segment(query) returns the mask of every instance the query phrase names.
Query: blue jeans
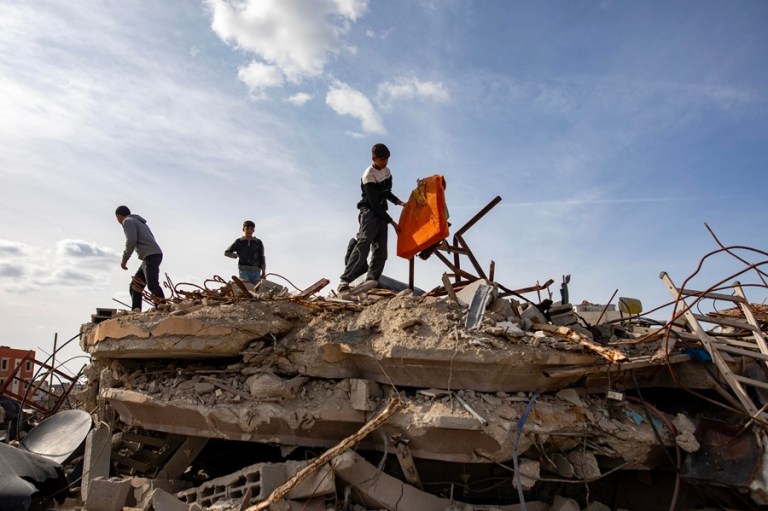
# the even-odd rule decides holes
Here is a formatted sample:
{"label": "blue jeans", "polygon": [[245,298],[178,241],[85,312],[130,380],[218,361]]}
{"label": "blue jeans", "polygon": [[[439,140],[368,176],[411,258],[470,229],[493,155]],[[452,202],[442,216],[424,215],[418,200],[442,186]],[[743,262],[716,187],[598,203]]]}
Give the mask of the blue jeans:
{"label": "blue jeans", "polygon": [[242,281],[247,282],[254,284],[260,280],[261,276],[261,270],[247,270],[239,269],[239,277]]}

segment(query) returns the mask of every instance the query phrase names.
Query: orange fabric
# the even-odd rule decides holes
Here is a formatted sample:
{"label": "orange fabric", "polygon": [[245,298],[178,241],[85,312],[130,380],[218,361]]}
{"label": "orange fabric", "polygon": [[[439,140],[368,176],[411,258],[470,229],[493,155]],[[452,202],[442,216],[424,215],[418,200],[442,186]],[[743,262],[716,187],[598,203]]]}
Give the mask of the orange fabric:
{"label": "orange fabric", "polygon": [[446,202],[445,201],[445,181],[443,175],[434,175],[417,181],[417,186],[412,192],[400,215],[399,223],[400,231],[397,244],[397,255],[404,258],[409,259],[421,251],[448,237],[449,233]]}

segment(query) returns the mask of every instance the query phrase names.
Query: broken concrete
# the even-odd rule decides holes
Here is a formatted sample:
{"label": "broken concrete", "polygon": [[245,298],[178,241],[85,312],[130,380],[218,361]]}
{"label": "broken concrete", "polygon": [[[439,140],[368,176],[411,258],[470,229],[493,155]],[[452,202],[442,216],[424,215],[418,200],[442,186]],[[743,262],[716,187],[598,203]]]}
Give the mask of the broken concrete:
{"label": "broken concrete", "polygon": [[[669,475],[670,452],[688,456],[683,478],[690,484],[727,484],[760,500],[766,486],[755,474],[761,457],[749,457],[747,473],[725,479],[706,469],[713,443],[700,447],[700,418],[686,413],[684,400],[671,400],[660,410],[647,403],[665,400],[664,390],[684,388],[723,395],[723,384],[693,351],[678,348],[659,357],[660,331],[631,322],[583,325],[571,304],[520,304],[498,297],[509,290],[485,279],[455,287],[457,299],[376,290],[350,299],[244,295],[234,302],[217,305],[179,307],[177,311],[118,316],[83,328],[83,346],[94,356],[97,396],[105,409],[116,411],[122,426],[171,435],[277,446],[282,457],[331,448],[356,431],[395,394],[404,406],[376,431],[359,441],[355,447],[382,457],[379,468],[349,452],[333,460],[336,476],[368,506],[389,509],[483,509],[483,505],[444,498],[448,487],[433,491],[437,472],[470,497],[472,484],[485,478],[504,478],[502,502],[517,503],[523,494],[541,496],[547,503],[525,503],[567,509],[599,505],[576,490],[557,499],[555,481],[572,482],[574,487],[619,485],[624,471]],[[181,494],[191,503],[237,510],[244,500],[254,502],[265,497],[262,475],[247,500],[243,489],[249,477],[240,469],[227,476],[206,480]],[[304,499],[303,505],[323,505],[309,495],[289,499]],[[741,433],[758,443],[760,436],[751,430]],[[177,464],[195,463],[192,453]],[[734,372],[740,368],[736,359],[730,358]],[[344,486],[327,490],[339,496]]]}
{"label": "broken concrete", "polygon": [[108,478],[110,469],[111,437],[111,429],[106,423],[98,423],[95,428],[91,430],[86,438],[85,448],[83,462],[83,477],[81,483],[81,497],[84,502],[88,502],[88,493],[91,482],[97,477],[104,478]]}
{"label": "broken concrete", "polygon": [[288,302],[276,302],[274,307],[253,307],[248,303],[238,303],[197,309],[183,316],[172,316],[161,312],[118,316],[83,330],[81,337],[81,347],[95,358],[153,358],[159,356],[173,358],[199,358],[222,357],[240,354],[254,340],[272,336],[281,336],[294,328],[289,319],[307,313],[301,306]]}

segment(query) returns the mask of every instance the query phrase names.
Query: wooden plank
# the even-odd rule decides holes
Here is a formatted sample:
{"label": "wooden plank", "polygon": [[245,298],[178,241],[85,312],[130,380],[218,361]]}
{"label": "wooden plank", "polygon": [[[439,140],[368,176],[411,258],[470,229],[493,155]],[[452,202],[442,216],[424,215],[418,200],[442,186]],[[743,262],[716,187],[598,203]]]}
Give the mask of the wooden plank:
{"label": "wooden plank", "polygon": [[[603,372],[610,372],[612,374],[625,370],[656,366],[666,365],[666,360],[660,361],[651,361],[651,356],[646,356],[619,363],[618,365],[607,363],[586,366],[566,367],[568,368],[545,370],[544,373],[547,377],[563,377],[585,375]],[[669,364],[675,364],[685,362],[690,360],[690,356],[682,353],[669,355]]]}
{"label": "wooden plank", "polygon": [[314,284],[306,289],[302,291],[293,298],[301,300],[301,299],[305,299],[321,290],[331,282],[328,279],[324,278],[318,281]]}
{"label": "wooden plank", "polygon": [[697,321],[721,325],[751,331],[755,331],[755,327],[745,321],[734,319],[730,319],[723,317],[712,317],[714,316],[696,314],[690,313]]}
{"label": "wooden plank", "polygon": [[699,337],[700,341],[711,357],[720,372],[726,380],[739,401],[750,416],[757,414],[758,408],[749,397],[741,383],[730,369],[721,354],[713,344],[713,340],[704,330],[674,285],[666,272],[661,272],[660,277],[676,301],[678,310],[683,312],[686,319],[690,326]]}
{"label": "wooden plank", "polygon": [[764,361],[768,361],[768,355],[757,352],[726,345],[719,345],[718,343],[717,348],[718,350],[733,354],[740,355]]}
{"label": "wooden plank", "polygon": [[734,375],[734,378],[740,382],[754,387],[757,387],[768,390],[768,383],[756,380],[738,375]]}
{"label": "wooden plank", "polygon": [[683,289],[676,288],[677,292],[683,295],[692,297],[697,298],[705,298],[719,300],[730,301],[736,303],[740,303],[745,301],[744,299],[738,296],[711,292],[706,292],[683,288]]}
{"label": "wooden plank", "polygon": [[[758,346],[761,353],[768,355],[768,346],[761,330],[760,325],[755,317],[742,288],[740,282],[734,282],[734,290],[739,297],[743,299],[743,303],[739,304],[740,309],[751,326],[753,327],[752,334]],[[766,366],[768,369],[768,360],[766,360]]]}
{"label": "wooden plank", "polygon": [[738,347],[755,350],[757,350],[760,348],[753,342],[749,342],[745,341],[721,336],[718,336],[713,338],[717,343],[727,345]]}

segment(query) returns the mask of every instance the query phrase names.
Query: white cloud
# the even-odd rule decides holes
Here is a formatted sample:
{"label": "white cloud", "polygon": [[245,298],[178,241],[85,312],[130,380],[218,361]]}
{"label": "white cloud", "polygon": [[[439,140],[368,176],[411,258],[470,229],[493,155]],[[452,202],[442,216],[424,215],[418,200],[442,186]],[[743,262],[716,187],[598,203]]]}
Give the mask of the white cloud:
{"label": "white cloud", "polygon": [[[368,1],[366,0],[333,0],[333,2],[336,6],[339,12],[340,13],[351,21],[355,21],[364,14],[367,9]],[[313,6],[316,2],[312,2]]]}
{"label": "white cloud", "polygon": [[118,253],[114,250],[110,248],[104,248],[100,247],[95,243],[79,240],[63,239],[56,244],[56,253],[58,256],[75,258],[105,259],[112,260],[117,259]]}
{"label": "white cloud", "polygon": [[6,240],[0,239],[0,256],[23,256],[27,251],[27,245],[17,242]]}
{"label": "white cloud", "polygon": [[336,82],[330,87],[326,97],[326,104],[340,115],[347,115],[359,120],[361,122],[363,131],[370,134],[382,134],[386,133],[380,116],[369,99],[361,92],[344,83]]}
{"label": "white cloud", "polygon": [[388,29],[381,32],[377,32],[372,29],[367,29],[365,33],[366,37],[373,39],[386,40],[389,36],[393,29]]}
{"label": "white cloud", "polygon": [[261,63],[256,61],[253,61],[246,66],[238,68],[238,78],[245,83],[249,88],[253,96],[260,98],[263,96],[263,89],[270,87],[282,86],[284,82],[284,77],[278,67]]}
{"label": "white cloud", "polygon": [[307,77],[316,77],[321,75],[330,55],[345,49],[344,37],[350,28],[350,23],[356,21],[367,9],[367,0],[206,0],[212,14],[211,28],[222,40],[238,48],[252,53],[268,65],[276,67],[289,82],[296,83]]}
{"label": "white cloud", "polygon": [[315,96],[312,94],[301,92],[296,94],[295,94],[286,99],[286,101],[296,106],[302,106],[309,102]]}
{"label": "white cloud", "polygon": [[416,78],[410,78],[401,78],[393,82],[384,82],[378,86],[377,101],[384,106],[388,106],[396,101],[416,99],[421,99],[442,102],[446,102],[451,98],[448,89],[440,82],[422,81]]}
{"label": "white cloud", "polygon": [[54,248],[35,247],[0,239],[0,253],[6,256],[0,263],[0,278],[4,278],[0,291],[21,294],[45,290],[76,290],[85,285],[92,289],[102,288],[106,287],[107,275],[117,267],[118,255],[114,249],[102,247],[95,243],[81,240],[64,239],[56,242]]}

